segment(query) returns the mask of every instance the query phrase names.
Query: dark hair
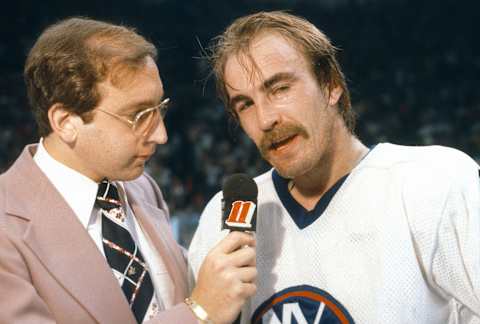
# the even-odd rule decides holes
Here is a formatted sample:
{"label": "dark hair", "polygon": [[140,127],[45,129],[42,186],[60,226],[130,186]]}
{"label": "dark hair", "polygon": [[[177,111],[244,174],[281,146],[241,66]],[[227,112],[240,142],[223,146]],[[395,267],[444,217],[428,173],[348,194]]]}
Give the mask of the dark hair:
{"label": "dark hair", "polygon": [[30,51],[25,64],[24,75],[29,101],[35,116],[40,136],[46,136],[52,131],[48,118],[48,110],[56,103],[62,104],[66,109],[79,115],[88,123],[91,119],[90,111],[97,106],[100,100],[97,84],[109,78],[113,84],[118,85],[127,73],[135,72],[144,65],[145,57],[150,56],[155,60],[157,54],[155,46],[136,33],[134,29],[85,18],[68,18],[57,23],[44,30]]}
{"label": "dark hair", "polygon": [[214,39],[209,55],[213,68],[218,93],[231,115],[237,119],[235,111],[229,105],[224,75],[226,62],[233,55],[240,53],[249,54],[251,41],[259,34],[266,31],[277,33],[291,42],[301,50],[311,64],[312,69],[320,85],[327,84],[330,91],[335,87],[340,87],[343,91],[338,103],[339,111],[349,131],[354,132],[356,116],[351,106],[349,93],[343,73],[335,57],[337,49],[331,43],[326,35],[305,19],[280,11],[261,12],[246,16],[237,19],[227,28],[223,34]]}

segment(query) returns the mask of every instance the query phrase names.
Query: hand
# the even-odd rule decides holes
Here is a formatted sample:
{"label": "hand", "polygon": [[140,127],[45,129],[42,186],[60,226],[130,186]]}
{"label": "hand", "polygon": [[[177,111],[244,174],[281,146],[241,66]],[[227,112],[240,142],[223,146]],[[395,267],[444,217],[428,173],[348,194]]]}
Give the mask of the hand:
{"label": "hand", "polygon": [[255,294],[256,290],[255,280],[257,275],[256,264],[255,239],[253,235],[242,232],[235,231],[230,233],[209,252],[200,268],[196,287],[194,289],[191,296],[197,303],[205,309],[211,319],[215,324],[230,323],[234,321],[238,315],[243,305],[249,297]]}

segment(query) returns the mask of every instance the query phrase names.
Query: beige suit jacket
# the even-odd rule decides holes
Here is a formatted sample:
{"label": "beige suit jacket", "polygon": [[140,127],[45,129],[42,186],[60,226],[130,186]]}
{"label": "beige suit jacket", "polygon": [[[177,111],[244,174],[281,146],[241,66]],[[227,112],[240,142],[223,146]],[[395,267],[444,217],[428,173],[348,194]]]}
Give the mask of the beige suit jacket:
{"label": "beige suit jacket", "polygon": [[[136,322],[120,287],[105,259],[81,223],[61,196],[33,161],[34,146],[27,146],[12,167],[0,177],[0,324],[39,324],[54,323],[85,324],[95,323],[116,324],[132,324]],[[188,295],[186,262],[182,251],[173,238],[168,222],[168,210],[159,189],[150,177],[144,175],[135,180],[123,183],[128,199],[139,223],[151,240],[166,266],[172,281],[169,298],[174,307],[161,313],[149,323],[197,323],[192,313],[182,301]]]}

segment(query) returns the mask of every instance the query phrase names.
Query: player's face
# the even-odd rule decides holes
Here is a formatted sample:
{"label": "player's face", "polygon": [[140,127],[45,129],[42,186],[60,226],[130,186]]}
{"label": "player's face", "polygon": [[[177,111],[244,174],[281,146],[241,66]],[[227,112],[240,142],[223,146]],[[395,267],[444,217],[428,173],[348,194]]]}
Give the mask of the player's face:
{"label": "player's face", "polygon": [[131,180],[137,178],[143,171],[146,162],[154,152],[156,145],[166,143],[167,137],[165,126],[161,118],[156,126],[144,136],[137,136],[129,125],[121,120],[110,115],[96,110],[100,109],[123,117],[131,120],[136,113],[147,108],[159,104],[164,94],[163,87],[156,64],[148,56],[145,66],[131,76],[131,80],[123,81],[118,88],[108,81],[97,84],[101,95],[101,101],[94,111],[93,121],[83,124],[79,131],[74,150],[80,163],[80,171],[92,179],[99,181],[105,178],[112,180]]}
{"label": "player's face", "polygon": [[262,33],[252,41],[249,58],[241,54],[232,56],[227,60],[225,68],[225,79],[231,107],[236,111],[242,128],[258,147],[263,157],[284,177],[293,178],[304,175],[316,167],[322,167],[322,160],[331,149],[335,129],[334,124],[339,118],[335,105],[341,93],[337,88],[330,97],[318,83],[304,55],[289,41],[276,33]]}

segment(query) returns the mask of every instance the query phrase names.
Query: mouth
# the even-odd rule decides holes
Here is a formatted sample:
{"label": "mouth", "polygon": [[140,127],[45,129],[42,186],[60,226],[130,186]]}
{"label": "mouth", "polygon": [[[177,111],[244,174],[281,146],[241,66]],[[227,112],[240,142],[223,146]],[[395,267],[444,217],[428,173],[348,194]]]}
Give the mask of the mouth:
{"label": "mouth", "polygon": [[151,158],[151,156],[156,152],[150,152],[152,153],[137,155],[137,158],[144,160],[147,160]]}
{"label": "mouth", "polygon": [[285,148],[289,144],[299,135],[296,134],[294,134],[287,137],[279,139],[273,140],[269,148],[271,150],[275,151],[279,151]]}
{"label": "mouth", "polygon": [[[300,137],[306,139],[310,138],[306,130],[302,125],[293,123],[285,123],[265,133],[262,138],[258,146],[260,152],[263,157],[268,160],[270,154],[276,155],[282,153],[282,155],[292,148],[298,141]],[[288,158],[287,155],[283,157]]]}

